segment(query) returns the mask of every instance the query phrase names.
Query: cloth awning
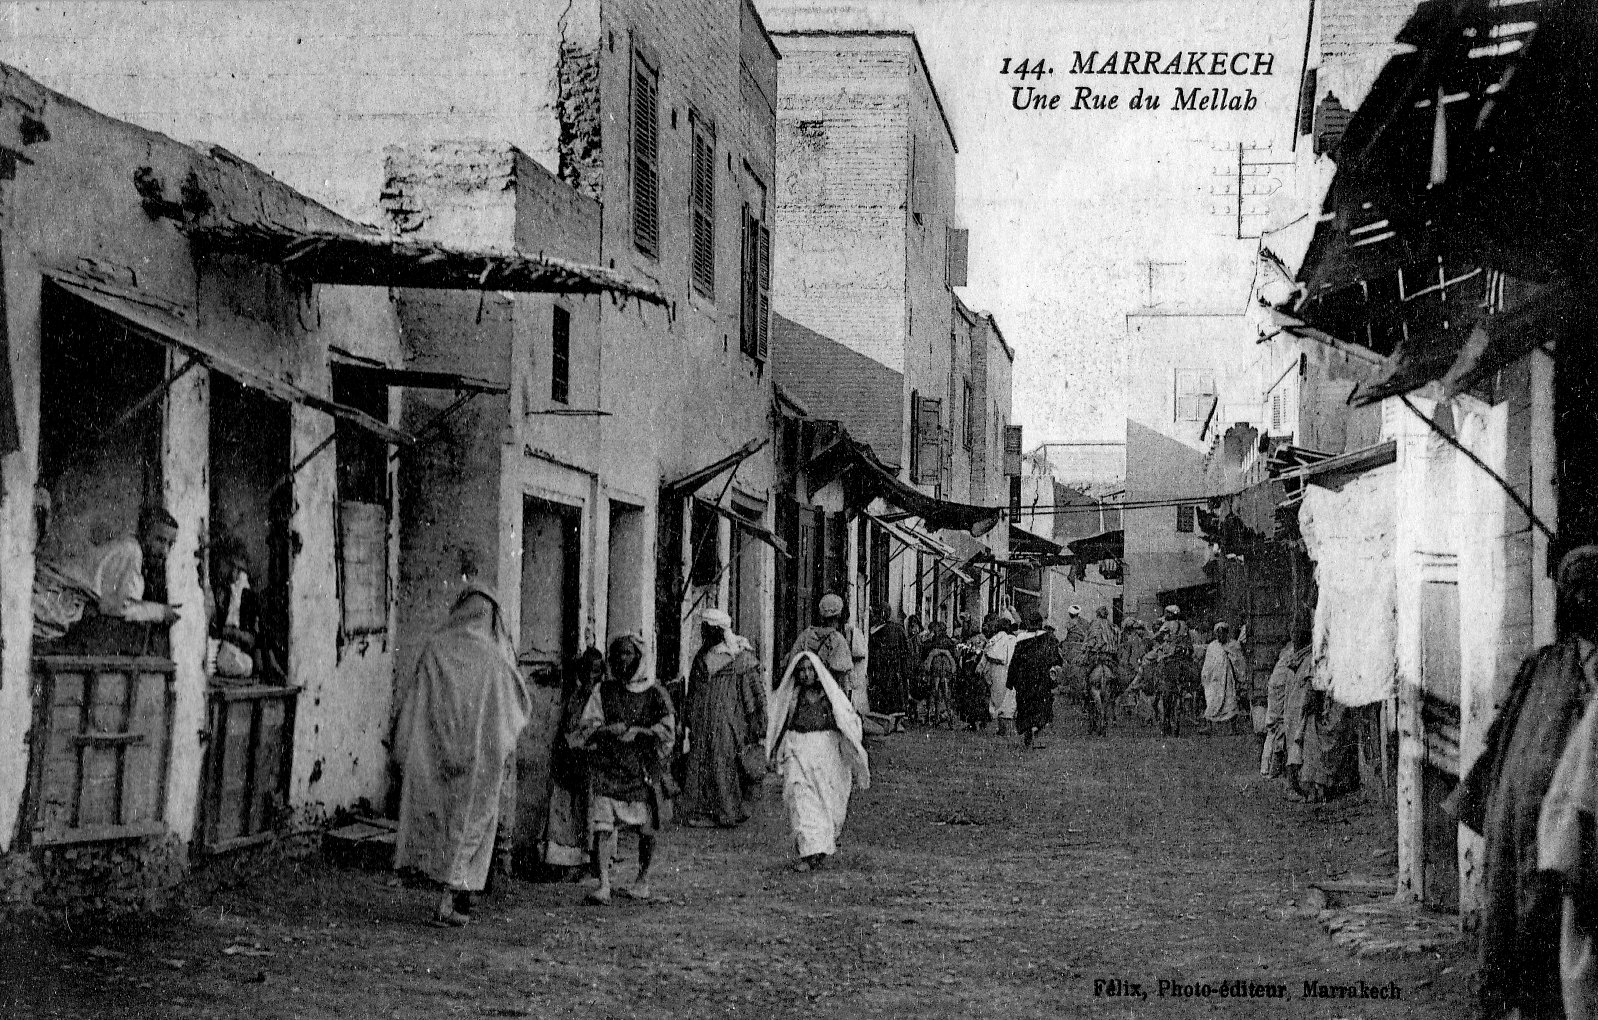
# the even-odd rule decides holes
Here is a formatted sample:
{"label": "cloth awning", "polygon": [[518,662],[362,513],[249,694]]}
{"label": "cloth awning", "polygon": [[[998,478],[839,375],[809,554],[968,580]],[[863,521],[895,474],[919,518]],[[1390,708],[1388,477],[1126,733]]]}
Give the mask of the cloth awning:
{"label": "cloth awning", "polygon": [[737,450],[701,468],[670,482],[665,483],[662,487],[663,494],[674,497],[689,494],[713,478],[734,467],[764,447],[770,441],[767,439],[755,439],[749,441]]}
{"label": "cloth awning", "polygon": [[976,579],[959,564],[951,561],[943,561],[941,565],[951,574],[961,579],[964,583],[971,584],[976,583]]}
{"label": "cloth awning", "polygon": [[1072,563],[1077,557],[1065,548],[1054,542],[1010,523],[1008,527],[1008,547],[1010,555],[1025,559],[1037,566],[1062,566]]}
{"label": "cloth awning", "polygon": [[898,523],[891,522],[878,515],[867,512],[865,515],[878,525],[892,538],[909,551],[923,553],[939,559],[945,558],[946,554],[927,541],[927,537],[915,529],[902,526]]}
{"label": "cloth awning", "polygon": [[717,514],[769,546],[784,558],[792,558],[786,543],[781,538],[759,523],[728,507],[706,500],[696,500]]}
{"label": "cloth awning", "polygon": [[962,568],[962,562],[953,548],[912,525],[887,521],[883,516],[866,512],[865,515],[873,521],[907,550],[928,555],[945,568],[968,583],[974,583],[974,578]]}
{"label": "cloth awning", "polygon": [[467,250],[418,239],[357,230],[337,231],[298,229],[282,224],[225,222],[191,226],[187,231],[197,251],[230,254],[273,265],[309,281],[334,285],[579,294],[611,293],[665,306],[669,300],[658,288],[635,283],[611,269],[514,251]]}
{"label": "cloth awning", "polygon": [[1106,559],[1122,559],[1124,555],[1124,529],[1113,529],[1068,542],[1067,546],[1078,559],[1088,562],[1098,561]]}
{"label": "cloth awning", "polygon": [[1220,585],[1211,581],[1173,589],[1158,591],[1157,598],[1162,606],[1175,605],[1183,612],[1185,620],[1190,624],[1211,615],[1212,606],[1219,593]]}
{"label": "cloth awning", "polygon": [[209,370],[218,372],[245,386],[261,391],[276,399],[300,404],[355,424],[396,445],[412,445],[414,437],[359,410],[318,395],[286,380],[228,357],[211,338],[205,336],[182,315],[183,310],[166,304],[150,296],[120,290],[104,284],[56,272],[48,272],[45,277],[59,290],[110,315],[147,338],[187,354]]}
{"label": "cloth awning", "polygon": [[869,445],[854,439],[840,423],[830,423],[835,426],[833,441],[814,456],[806,466],[813,490],[835,478],[842,482],[848,511],[860,513],[877,498],[922,519],[927,531],[960,530],[979,537],[996,526],[1005,508],[977,506],[939,499],[921,492],[902,480],[879,459]]}

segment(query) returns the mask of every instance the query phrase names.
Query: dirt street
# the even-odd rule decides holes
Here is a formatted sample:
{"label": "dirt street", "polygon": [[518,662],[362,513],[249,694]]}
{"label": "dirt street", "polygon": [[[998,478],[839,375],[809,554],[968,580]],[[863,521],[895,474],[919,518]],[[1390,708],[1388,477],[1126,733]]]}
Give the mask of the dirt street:
{"label": "dirt street", "polygon": [[[989,735],[938,732],[898,734],[873,750],[874,786],[854,801],[841,855],[818,874],[792,873],[779,793],[772,785],[758,818],[737,831],[672,829],[655,882],[660,903],[586,907],[581,886],[520,884],[480,905],[471,928],[445,932],[424,925],[433,895],[389,885],[385,874],[336,869],[317,859],[283,860],[241,884],[200,895],[184,919],[131,932],[81,933],[77,940],[9,937],[0,942],[0,1017],[274,1017],[1058,1017],[1453,1017],[1466,1015],[1465,964],[1457,953],[1359,959],[1333,944],[1305,904],[1306,880],[1367,871],[1392,842],[1390,813],[1369,802],[1315,808],[1285,802],[1278,786],[1258,777],[1249,736],[1159,738],[1140,724],[1122,724],[1106,738],[1087,737],[1070,718],[1044,749],[1030,752]],[[1401,999],[1304,999],[1305,982],[1359,986],[1399,993]],[[1288,997],[1233,997],[1237,980]]]}

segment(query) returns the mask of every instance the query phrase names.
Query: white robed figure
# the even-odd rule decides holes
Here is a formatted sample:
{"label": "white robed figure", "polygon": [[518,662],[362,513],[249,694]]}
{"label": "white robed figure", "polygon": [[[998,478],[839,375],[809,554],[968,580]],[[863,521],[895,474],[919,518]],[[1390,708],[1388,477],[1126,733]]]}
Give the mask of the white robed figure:
{"label": "white robed figure", "polygon": [[1230,627],[1224,623],[1217,623],[1214,629],[1214,639],[1206,648],[1201,675],[1206,704],[1204,718],[1212,724],[1228,722],[1239,714],[1238,693],[1240,679],[1244,676],[1247,666],[1241,645],[1231,638]]}
{"label": "white robed figure", "polygon": [[819,867],[835,850],[845,821],[852,788],[868,789],[870,780],[868,758],[862,742],[862,722],[849,697],[814,653],[805,651],[793,659],[771,701],[765,745],[768,757],[775,763],[783,782],[783,794],[799,860],[794,867],[799,872]]}
{"label": "white robed figure", "polygon": [[416,665],[415,678],[393,729],[393,755],[403,768],[395,868],[415,867],[447,888],[433,921],[439,925],[460,926],[469,920],[472,894],[485,888],[500,826],[511,821],[515,802],[515,753],[518,737],[529,719],[530,701],[495,594],[472,583],[455,598],[448,619],[424,642]]}

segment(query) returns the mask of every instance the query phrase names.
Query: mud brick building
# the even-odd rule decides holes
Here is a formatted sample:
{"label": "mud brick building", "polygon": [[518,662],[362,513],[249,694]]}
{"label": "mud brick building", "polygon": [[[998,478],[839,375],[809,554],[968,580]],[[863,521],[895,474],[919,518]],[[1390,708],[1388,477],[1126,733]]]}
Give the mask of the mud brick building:
{"label": "mud brick building", "polygon": [[[604,297],[552,286],[531,295],[495,276],[468,298],[406,286],[403,278],[339,299],[340,331],[327,346],[352,392],[372,396],[376,368],[405,372],[409,382],[469,379],[480,392],[400,384],[380,388],[394,422],[429,430],[434,440],[372,485],[377,514],[351,509],[388,561],[372,606],[360,621],[323,613],[303,643],[300,700],[342,707],[329,721],[295,720],[286,813],[305,825],[363,801],[380,805],[390,782],[382,740],[418,647],[467,569],[499,591],[540,706],[522,750],[524,848],[537,855],[542,786],[564,664],[585,647],[627,630],[653,635],[651,660],[665,681],[684,673],[700,610],[724,605],[763,654],[771,654],[771,589],[777,543],[769,528],[772,412],[769,311],[777,53],[751,5],[735,1],[672,6],[591,1],[565,5],[434,5],[398,0],[353,12],[311,3],[123,8],[116,4],[35,5],[7,24],[7,53],[45,81],[108,111],[184,138],[208,137],[340,214],[413,244],[592,265],[635,284]],[[350,338],[367,332],[391,337],[391,348],[377,354]],[[311,498],[332,505],[332,480]]]}
{"label": "mud brick building", "polygon": [[[403,428],[407,394],[434,389],[504,399],[507,384],[413,365],[431,333],[402,330],[388,291],[478,290],[489,276],[506,292],[560,292],[572,303],[602,291],[661,303],[663,297],[590,265],[396,239],[332,211],[219,146],[201,150],[97,113],[0,64],[4,126],[4,325],[11,370],[5,405],[16,426],[5,462],[3,732],[0,736],[0,869],[5,873],[6,910],[140,907],[182,874],[190,851],[214,852],[258,841],[383,793],[397,628],[390,579],[396,573],[395,499],[436,422]],[[133,532],[143,506],[164,506],[178,524],[164,568],[145,560],[147,597],[181,608],[173,625],[115,620],[84,636],[92,619],[59,620],[41,604],[95,576],[82,568],[106,542]],[[207,619],[224,542],[241,550],[260,602],[259,661],[225,671],[218,666]]]}
{"label": "mud brick building", "polygon": [[[963,307],[953,289],[966,284],[967,232],[956,227],[956,140],[913,32],[818,29],[773,10],[782,61],[779,74],[777,231],[773,291],[774,308],[798,327],[827,338],[897,373],[902,387],[875,400],[900,408],[899,448],[875,451],[901,478],[938,500],[987,506],[1003,505],[1006,485],[996,486],[988,462],[1008,425],[1008,347],[1000,337],[995,358],[993,320]],[[897,555],[897,536],[873,519],[853,533],[844,552],[854,604],[879,604],[896,613],[952,621],[959,610],[999,603],[1000,585],[962,568],[979,556],[1004,560],[1005,528],[989,530],[980,543],[968,536],[945,535],[931,549],[920,544]],[[824,370],[807,362],[778,380],[796,394],[812,387],[800,374]],[[873,422],[845,415],[839,421],[853,432],[876,434]]]}

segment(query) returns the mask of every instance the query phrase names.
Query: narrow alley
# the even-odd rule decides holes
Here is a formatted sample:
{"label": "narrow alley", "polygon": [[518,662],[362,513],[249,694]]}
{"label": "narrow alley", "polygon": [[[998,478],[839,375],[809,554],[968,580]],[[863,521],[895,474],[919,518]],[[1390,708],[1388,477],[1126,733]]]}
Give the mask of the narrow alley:
{"label": "narrow alley", "polygon": [[[583,885],[514,884],[483,904],[470,928],[444,932],[425,926],[433,896],[392,886],[384,872],[339,869],[316,857],[279,859],[229,882],[202,874],[187,918],[122,933],[82,933],[79,941],[0,942],[0,1014],[8,1016],[348,1017],[527,1016],[645,1017],[658,1016],[1183,1017],[1220,1009],[1225,1016],[1438,1017],[1462,1015],[1468,971],[1457,950],[1361,958],[1333,943],[1310,907],[1309,881],[1390,871],[1392,812],[1358,795],[1328,806],[1291,803],[1254,769],[1254,741],[1244,736],[1159,738],[1151,727],[1122,721],[1104,738],[1089,737],[1070,716],[1047,747],[1030,753],[987,734],[937,731],[896,734],[873,748],[874,786],[855,798],[838,859],[818,874],[792,874],[777,786],[770,785],[755,818],[739,830],[670,829],[652,904],[583,905]],[[1187,986],[1242,981],[1286,987],[1286,999],[1160,996],[1161,980]],[[1305,983],[1356,987],[1397,987],[1400,1001],[1305,999]],[[1101,995],[1110,979],[1137,985],[1146,997]]]}

